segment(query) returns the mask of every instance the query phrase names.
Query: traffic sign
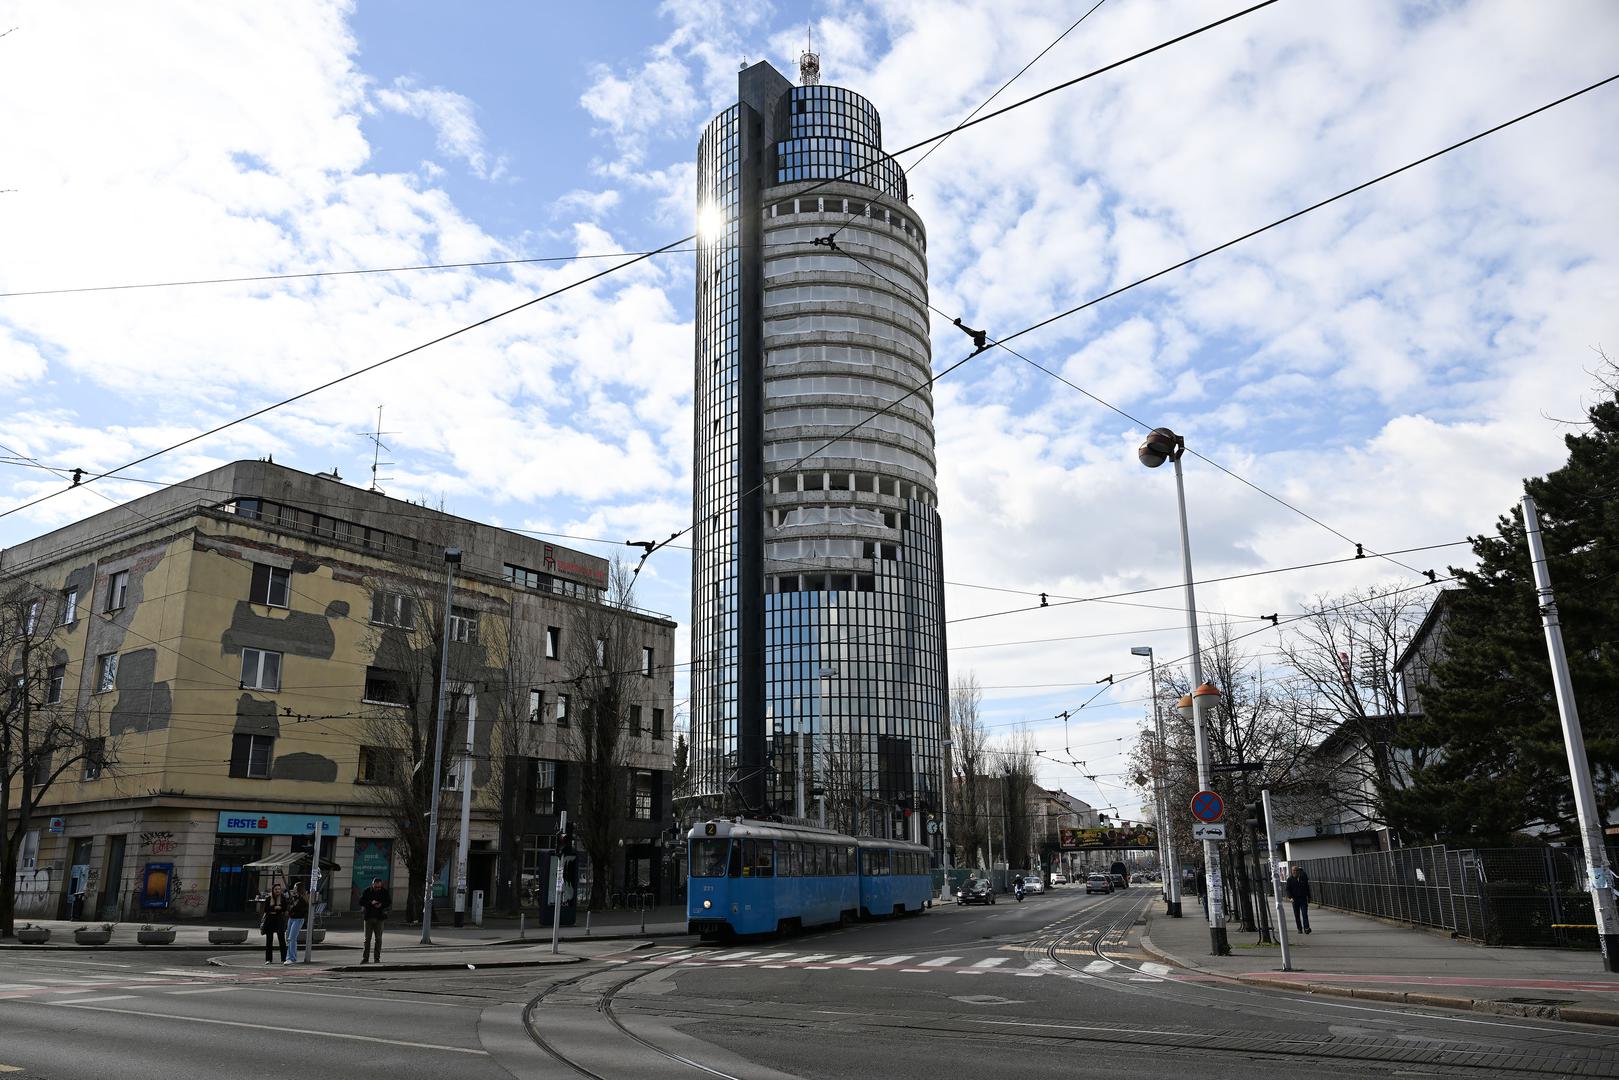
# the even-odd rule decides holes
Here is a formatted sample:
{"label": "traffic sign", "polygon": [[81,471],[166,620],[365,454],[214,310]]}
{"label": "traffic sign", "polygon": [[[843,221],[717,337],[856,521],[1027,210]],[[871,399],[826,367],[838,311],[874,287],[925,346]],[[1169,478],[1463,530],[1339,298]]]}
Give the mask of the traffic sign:
{"label": "traffic sign", "polygon": [[1212,823],[1199,821],[1193,823],[1192,830],[1193,839],[1198,841],[1211,840],[1226,840],[1226,827],[1224,823]]}
{"label": "traffic sign", "polygon": [[1220,822],[1223,816],[1223,801],[1220,795],[1210,790],[1201,790],[1193,797],[1190,804],[1192,815],[1196,820],[1209,823]]}

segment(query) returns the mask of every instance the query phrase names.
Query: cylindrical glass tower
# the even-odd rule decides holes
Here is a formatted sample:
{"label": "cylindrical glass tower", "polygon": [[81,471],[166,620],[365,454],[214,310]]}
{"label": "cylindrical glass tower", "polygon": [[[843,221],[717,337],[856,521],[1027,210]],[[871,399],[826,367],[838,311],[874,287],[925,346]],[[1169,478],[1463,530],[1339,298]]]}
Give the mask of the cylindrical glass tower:
{"label": "cylindrical glass tower", "polygon": [[[697,478],[700,534],[694,566],[693,756],[711,795],[746,764],[726,734],[747,728],[748,705],[726,712],[727,658],[740,652],[712,620],[700,630],[699,614],[712,619],[705,597],[762,592],[762,683],[763,793],[771,806],[791,814],[801,778],[810,817],[819,788],[835,827],[887,835],[921,834],[923,817],[940,809],[947,698],[939,519],[937,515],[924,228],[907,204],[904,171],[880,149],[880,117],[862,96],[836,86],[790,86],[748,108],[749,72],[743,74],[742,126],[757,123],[759,187],[740,192],[738,212],[758,220],[759,319],[757,350],[762,419],[757,448],[732,435],[743,427],[723,422],[725,361],[703,346],[722,322],[705,307],[705,272],[712,279],[717,257],[699,240]],[[727,579],[718,502],[704,493],[741,471],[730,454],[762,460],[761,579]],[[709,220],[725,195],[720,173],[699,164],[699,195]],[[711,123],[702,147],[727,127],[728,112]],[[751,342],[738,340],[739,364],[747,365]],[[836,248],[814,242],[835,233]]]}

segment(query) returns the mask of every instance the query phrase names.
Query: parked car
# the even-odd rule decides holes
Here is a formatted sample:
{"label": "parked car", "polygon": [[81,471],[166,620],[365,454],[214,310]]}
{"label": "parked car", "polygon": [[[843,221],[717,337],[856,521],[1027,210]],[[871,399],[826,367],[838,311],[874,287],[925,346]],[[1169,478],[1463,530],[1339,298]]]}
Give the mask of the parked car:
{"label": "parked car", "polygon": [[974,878],[964,883],[963,887],[957,891],[957,904],[961,905],[977,903],[992,904],[996,902],[993,889],[988,879]]}
{"label": "parked car", "polygon": [[1100,873],[1091,873],[1086,880],[1086,891],[1087,895],[1094,893],[1110,893],[1115,890],[1111,878],[1107,875]]}

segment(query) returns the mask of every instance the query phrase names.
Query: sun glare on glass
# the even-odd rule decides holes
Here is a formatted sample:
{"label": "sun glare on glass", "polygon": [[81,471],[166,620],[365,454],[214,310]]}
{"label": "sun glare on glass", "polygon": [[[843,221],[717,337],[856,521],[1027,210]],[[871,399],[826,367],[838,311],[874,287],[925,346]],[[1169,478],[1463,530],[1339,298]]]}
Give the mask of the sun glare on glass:
{"label": "sun glare on glass", "polygon": [[719,207],[712,204],[705,204],[700,209],[697,216],[697,235],[701,241],[711,241],[720,237],[725,227],[725,215]]}

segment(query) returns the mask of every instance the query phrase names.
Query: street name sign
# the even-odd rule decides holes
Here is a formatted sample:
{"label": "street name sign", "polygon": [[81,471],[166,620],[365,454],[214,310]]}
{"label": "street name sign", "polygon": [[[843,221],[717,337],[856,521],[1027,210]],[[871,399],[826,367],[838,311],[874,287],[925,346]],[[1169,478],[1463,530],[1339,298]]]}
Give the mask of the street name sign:
{"label": "street name sign", "polygon": [[1216,792],[1209,790],[1202,790],[1193,796],[1190,804],[1192,816],[1198,821],[1209,823],[1219,822],[1223,817],[1223,800]]}

